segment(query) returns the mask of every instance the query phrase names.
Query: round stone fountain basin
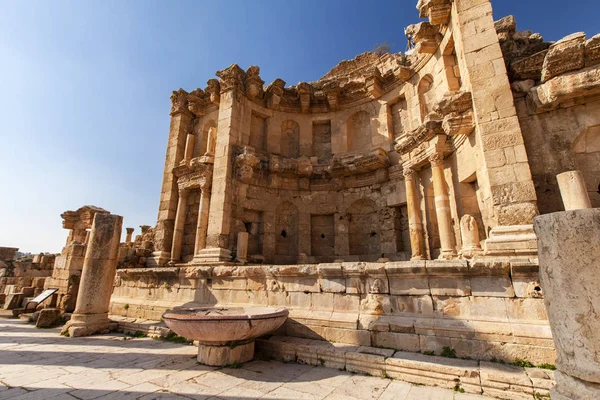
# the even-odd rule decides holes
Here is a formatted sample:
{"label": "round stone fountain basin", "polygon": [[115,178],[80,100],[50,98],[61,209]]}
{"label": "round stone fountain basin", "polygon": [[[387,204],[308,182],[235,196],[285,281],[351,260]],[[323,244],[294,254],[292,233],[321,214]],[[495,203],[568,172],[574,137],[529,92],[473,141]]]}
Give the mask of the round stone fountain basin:
{"label": "round stone fountain basin", "polygon": [[162,317],[166,325],[177,334],[186,338],[199,341],[198,361],[206,365],[219,366],[242,363],[251,360],[254,355],[254,339],[274,331],[284,323],[289,313],[286,308],[254,307],[179,307],[164,313]]}

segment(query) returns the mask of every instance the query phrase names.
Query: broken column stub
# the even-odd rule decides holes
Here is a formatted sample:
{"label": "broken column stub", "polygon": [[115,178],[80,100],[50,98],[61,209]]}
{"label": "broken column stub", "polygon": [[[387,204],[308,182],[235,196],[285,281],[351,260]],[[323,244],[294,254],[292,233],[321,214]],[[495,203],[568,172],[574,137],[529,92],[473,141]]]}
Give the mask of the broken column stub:
{"label": "broken column stub", "polygon": [[110,297],[112,293],[113,283],[116,272],[118,253],[123,218],[117,215],[109,214],[95,214],[84,262],[75,310],[70,320],[63,328],[62,333],[68,332],[71,337],[91,335],[108,329],[110,322],[108,315]]}
{"label": "broken column stub", "polygon": [[566,211],[571,210],[591,208],[591,204],[584,179],[582,173],[577,170],[562,173],[557,175],[557,179],[563,203]]}
{"label": "broken column stub", "polygon": [[600,399],[600,334],[600,317],[600,297],[597,292],[600,284],[600,209],[582,209],[555,213],[539,216],[534,219],[534,228],[539,240],[538,244],[541,284],[544,291],[544,299],[557,352],[556,385],[551,393],[553,400],[574,399]]}

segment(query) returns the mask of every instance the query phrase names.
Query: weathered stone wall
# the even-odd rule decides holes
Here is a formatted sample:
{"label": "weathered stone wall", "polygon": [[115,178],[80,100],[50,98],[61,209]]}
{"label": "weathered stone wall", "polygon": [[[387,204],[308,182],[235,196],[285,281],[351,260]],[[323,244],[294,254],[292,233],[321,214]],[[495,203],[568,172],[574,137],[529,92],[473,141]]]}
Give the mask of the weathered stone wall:
{"label": "weathered stone wall", "polygon": [[367,263],[337,263],[290,266],[154,268],[118,270],[110,311],[116,315],[158,320],[165,310],[187,304],[244,304],[284,306],[290,309],[290,318],[280,333],[300,337],[418,352],[441,352],[443,347],[454,348],[459,357],[512,361],[517,358],[526,359],[535,363],[554,362],[555,353],[537,275],[537,265],[526,260],[496,259],[492,260]]}

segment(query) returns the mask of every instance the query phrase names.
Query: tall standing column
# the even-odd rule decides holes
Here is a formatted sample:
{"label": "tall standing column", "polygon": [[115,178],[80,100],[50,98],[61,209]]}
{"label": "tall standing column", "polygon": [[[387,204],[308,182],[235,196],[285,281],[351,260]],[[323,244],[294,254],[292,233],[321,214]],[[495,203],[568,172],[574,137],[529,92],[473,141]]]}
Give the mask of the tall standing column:
{"label": "tall standing column", "polygon": [[63,327],[62,332],[68,332],[71,337],[88,335],[103,331],[109,328],[110,321],[108,317],[109,304],[115,276],[123,217],[117,215],[96,213],[95,215],[84,261],[75,310],[69,322]]}
{"label": "tall standing column", "polygon": [[441,246],[441,252],[439,258],[444,259],[453,258],[457,256],[454,231],[452,227],[452,218],[450,208],[450,204],[444,172],[444,158],[442,153],[435,153],[429,157],[432,170],[436,212]]}
{"label": "tall standing column", "polygon": [[177,207],[177,211],[175,221],[175,227],[173,237],[171,252],[171,261],[175,262],[180,260],[181,250],[182,246],[185,222],[185,218],[187,209],[187,190],[179,190],[179,198]]}
{"label": "tall standing column", "polygon": [[409,230],[411,250],[412,253],[411,260],[419,260],[424,259],[423,227],[421,221],[417,195],[416,181],[416,171],[412,168],[408,167],[403,170],[405,180],[407,205],[409,224]]}
{"label": "tall standing column", "polygon": [[194,255],[196,255],[202,250],[206,247],[206,240],[208,225],[209,214],[210,204],[210,188],[206,185],[201,188],[201,194],[198,217],[197,224],[195,246]]}

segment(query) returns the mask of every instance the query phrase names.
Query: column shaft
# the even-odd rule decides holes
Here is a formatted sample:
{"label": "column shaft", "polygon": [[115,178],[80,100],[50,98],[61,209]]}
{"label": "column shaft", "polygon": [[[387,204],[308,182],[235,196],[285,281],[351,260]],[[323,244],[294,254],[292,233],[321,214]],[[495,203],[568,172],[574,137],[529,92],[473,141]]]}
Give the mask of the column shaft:
{"label": "column shaft", "polygon": [[408,213],[410,242],[412,255],[411,259],[415,260],[424,259],[424,253],[423,230],[418,203],[416,184],[415,181],[416,177],[416,173],[413,169],[407,168],[404,172],[406,191],[407,209]]}
{"label": "column shaft", "polygon": [[440,258],[451,258],[456,256],[456,242],[454,232],[452,225],[452,220],[449,197],[444,172],[444,161],[442,154],[436,153],[430,157],[433,179],[433,185],[434,191],[436,212],[438,223],[438,228],[440,237],[441,249]]}
{"label": "column shaft", "polygon": [[185,223],[185,219],[187,206],[187,191],[180,191],[179,196],[175,221],[175,226],[172,245],[171,254],[171,261],[179,261],[180,259],[183,237]]}
{"label": "column shaft", "polygon": [[200,251],[206,247],[206,240],[208,225],[210,202],[210,192],[206,189],[202,189],[201,194],[198,217],[196,235],[194,255],[198,254]]}
{"label": "column shaft", "polygon": [[185,151],[184,159],[186,163],[189,163],[192,157],[194,148],[195,136],[194,134],[190,133],[188,133],[186,138]]}

